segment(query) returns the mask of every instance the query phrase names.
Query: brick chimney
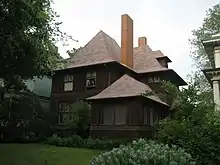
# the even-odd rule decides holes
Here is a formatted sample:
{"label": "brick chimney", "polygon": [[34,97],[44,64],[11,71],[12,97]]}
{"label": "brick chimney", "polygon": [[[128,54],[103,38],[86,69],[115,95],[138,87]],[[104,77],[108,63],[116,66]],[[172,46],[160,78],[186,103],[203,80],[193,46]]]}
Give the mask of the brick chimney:
{"label": "brick chimney", "polygon": [[138,40],[138,47],[139,47],[147,45],[147,41],[146,37],[139,37]]}
{"label": "brick chimney", "polygon": [[133,20],[126,14],[125,14],[121,16],[121,63],[122,63],[131,68],[133,68]]}

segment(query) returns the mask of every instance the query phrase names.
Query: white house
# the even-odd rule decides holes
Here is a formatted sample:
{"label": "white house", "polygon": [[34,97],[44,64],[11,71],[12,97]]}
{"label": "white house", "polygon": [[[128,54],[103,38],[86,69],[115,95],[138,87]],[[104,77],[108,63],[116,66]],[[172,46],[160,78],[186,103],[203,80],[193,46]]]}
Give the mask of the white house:
{"label": "white house", "polygon": [[204,73],[212,86],[213,90],[214,101],[216,105],[215,109],[218,110],[220,110],[220,84],[219,86],[220,78],[220,34],[216,34],[218,35],[214,35],[210,38],[206,40],[203,40],[202,42],[209,59],[211,63],[212,68],[203,70]]}

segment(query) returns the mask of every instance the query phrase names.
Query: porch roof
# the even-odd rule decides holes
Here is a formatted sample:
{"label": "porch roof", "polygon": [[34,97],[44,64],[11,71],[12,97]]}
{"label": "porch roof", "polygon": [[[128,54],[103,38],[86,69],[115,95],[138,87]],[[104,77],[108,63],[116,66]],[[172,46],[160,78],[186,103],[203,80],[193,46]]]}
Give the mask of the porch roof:
{"label": "porch roof", "polygon": [[161,101],[159,97],[155,94],[154,93],[152,89],[147,85],[133,78],[126,74],[125,74],[111,85],[104,90],[98,94],[94,96],[87,98],[87,100],[97,100],[102,99],[117,98],[130,97],[141,96],[145,93],[148,92],[152,93],[152,94],[148,96],[144,96],[145,97],[161,104],[168,106],[165,102]]}

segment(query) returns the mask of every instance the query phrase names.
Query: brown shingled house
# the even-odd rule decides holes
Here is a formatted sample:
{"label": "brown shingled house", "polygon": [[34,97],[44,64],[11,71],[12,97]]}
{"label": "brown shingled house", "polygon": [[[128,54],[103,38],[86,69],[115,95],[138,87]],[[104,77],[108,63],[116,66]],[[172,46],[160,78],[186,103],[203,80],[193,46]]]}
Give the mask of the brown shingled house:
{"label": "brown shingled house", "polygon": [[[160,99],[156,94],[161,90],[159,82],[162,80],[168,80],[177,86],[186,85],[185,81],[173,70],[168,68],[168,63],[172,61],[160,51],[153,51],[147,44],[147,40],[144,36],[138,39],[138,47],[133,47],[133,20],[126,14],[122,16],[121,43],[121,49],[115,40],[102,31],[101,31],[82,48],[75,52],[73,56],[67,60],[67,66],[63,69],[56,70],[52,80],[51,109],[57,112],[57,117],[53,124],[61,124],[69,120],[68,109],[68,105],[82,99],[90,102],[92,107],[90,132],[91,136],[99,137],[108,136],[122,136],[131,137],[148,135],[153,121],[167,116],[169,106]],[[146,91],[155,93],[147,97],[142,95]]]}

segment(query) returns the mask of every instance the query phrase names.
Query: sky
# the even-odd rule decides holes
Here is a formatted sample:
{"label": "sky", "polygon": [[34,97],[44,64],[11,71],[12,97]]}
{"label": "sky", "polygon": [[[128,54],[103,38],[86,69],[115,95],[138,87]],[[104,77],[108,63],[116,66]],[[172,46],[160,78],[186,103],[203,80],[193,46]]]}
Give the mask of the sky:
{"label": "sky", "polygon": [[190,74],[193,69],[193,62],[190,56],[191,45],[190,45],[189,40],[192,36],[192,30],[197,28],[201,25],[206,13],[206,10],[210,8],[214,5],[220,2],[220,0],[143,0],[54,0],[54,4],[53,6],[55,10],[60,16],[59,21],[62,21],[61,30],[70,35],[80,42],[69,42],[69,46],[64,47],[59,43],[58,45],[60,53],[62,57],[68,57],[67,50],[83,46],[97,34],[101,30],[102,30],[116,40],[120,46],[121,40],[121,14],[128,14],[133,19],[134,29],[134,46],[137,46],[138,37],[147,36],[147,44],[154,50],[160,50],[173,61],[168,67],[175,70],[182,78],[186,78],[188,74]]}

